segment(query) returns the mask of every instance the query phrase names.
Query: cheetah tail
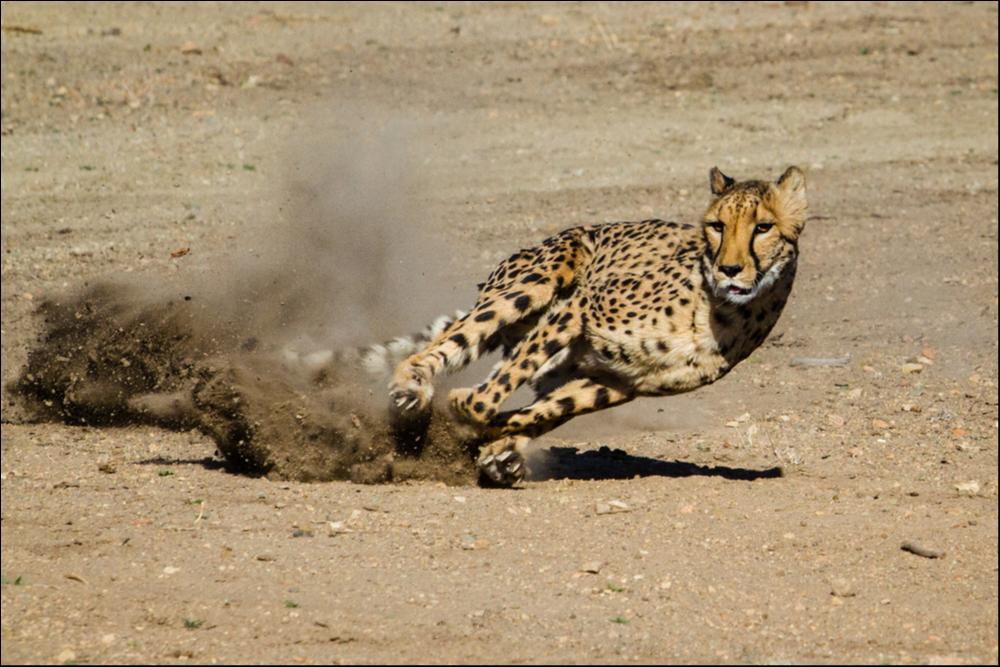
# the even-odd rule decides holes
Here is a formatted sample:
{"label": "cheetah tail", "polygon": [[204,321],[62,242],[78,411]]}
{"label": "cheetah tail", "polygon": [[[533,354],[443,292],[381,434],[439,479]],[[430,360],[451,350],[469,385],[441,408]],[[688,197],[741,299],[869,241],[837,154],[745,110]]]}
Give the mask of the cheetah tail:
{"label": "cheetah tail", "polygon": [[424,348],[456,320],[464,316],[465,311],[456,311],[454,315],[441,315],[429,325],[417,333],[399,337],[383,343],[346,350],[337,355],[339,362],[359,367],[371,380],[379,380],[390,377],[398,364],[408,357]]}

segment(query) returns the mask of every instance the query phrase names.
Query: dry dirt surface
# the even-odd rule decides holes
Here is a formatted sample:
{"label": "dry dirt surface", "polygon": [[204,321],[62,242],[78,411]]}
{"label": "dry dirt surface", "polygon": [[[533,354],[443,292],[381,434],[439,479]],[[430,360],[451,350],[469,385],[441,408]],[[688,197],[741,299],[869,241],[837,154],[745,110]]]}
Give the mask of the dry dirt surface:
{"label": "dry dirt surface", "polygon": [[[997,404],[997,5],[993,3],[528,4],[36,4],[2,3],[2,662],[411,662],[994,663],[998,661]],[[476,284],[505,255],[572,224],[657,217],[694,222],[708,199],[707,171],[715,164],[736,178],[776,177],[790,163],[807,172],[811,210],[793,299],[767,342],[721,382],[685,396],[644,401],[576,420],[536,442],[529,479],[513,490],[479,489],[459,459],[366,458],[364,470],[337,463],[322,475],[240,470],[225,447],[231,423],[198,421],[143,400],[161,418],[143,420],[120,390],[183,389],[182,376],[249,378],[246,391],[214,394],[204,402],[274,425],[267,437],[302,444],[370,425],[361,406],[325,428],[315,416],[332,390],[281,379],[309,355],[418,330],[436,312],[468,305]],[[272,360],[269,368],[210,361],[219,347]],[[42,368],[41,376],[61,387],[54,395],[24,392],[26,370]],[[202,324],[164,338],[149,322],[177,324],[177,311]],[[379,384],[333,405],[382,405]],[[136,311],[87,309],[110,289]],[[79,344],[55,345],[59,321],[74,329]],[[298,472],[328,460],[296,460]]]}

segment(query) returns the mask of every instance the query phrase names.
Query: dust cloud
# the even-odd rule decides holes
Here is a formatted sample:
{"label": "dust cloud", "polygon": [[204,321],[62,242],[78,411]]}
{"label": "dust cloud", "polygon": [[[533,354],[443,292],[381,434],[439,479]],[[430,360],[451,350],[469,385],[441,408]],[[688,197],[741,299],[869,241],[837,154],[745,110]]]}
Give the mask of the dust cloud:
{"label": "dust cloud", "polygon": [[416,183],[406,157],[407,131],[388,122],[324,135],[318,131],[290,146],[287,159],[287,178],[276,217],[242,223],[236,246],[223,257],[212,257],[203,268],[165,280],[106,280],[45,300],[39,308],[43,331],[13,389],[36,418],[94,425],[151,423],[170,428],[197,429],[210,436],[229,465],[243,472],[307,481],[342,479],[371,483],[423,477],[465,484],[475,479],[472,436],[438,413],[418,424],[390,424],[386,408],[386,376],[366,377],[356,365],[352,347],[380,342],[422,327],[436,314],[453,311],[447,286],[425,267],[434,235],[411,196]]}

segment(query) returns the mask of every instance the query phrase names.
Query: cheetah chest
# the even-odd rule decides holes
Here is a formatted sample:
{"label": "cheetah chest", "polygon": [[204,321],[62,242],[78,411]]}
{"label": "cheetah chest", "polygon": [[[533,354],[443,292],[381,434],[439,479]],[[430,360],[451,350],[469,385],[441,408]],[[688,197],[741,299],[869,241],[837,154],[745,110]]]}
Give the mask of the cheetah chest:
{"label": "cheetah chest", "polygon": [[735,306],[713,300],[703,288],[700,275],[693,273],[687,281],[692,286],[654,296],[643,290],[639,299],[631,298],[628,292],[596,299],[588,315],[586,333],[592,364],[625,380],[641,395],[664,395],[685,392],[715,381],[723,376],[761,344],[779,317],[787,296],[784,282],[771,292],[750,304]]}

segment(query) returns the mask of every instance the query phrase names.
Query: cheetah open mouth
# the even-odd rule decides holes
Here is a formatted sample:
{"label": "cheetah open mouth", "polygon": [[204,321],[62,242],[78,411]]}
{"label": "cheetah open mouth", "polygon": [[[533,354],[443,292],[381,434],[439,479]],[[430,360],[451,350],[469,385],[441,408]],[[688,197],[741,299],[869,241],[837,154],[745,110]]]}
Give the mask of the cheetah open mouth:
{"label": "cheetah open mouth", "polygon": [[748,295],[752,292],[752,288],[745,288],[739,287],[735,285],[731,285],[726,288],[726,294],[733,295],[744,296]]}

